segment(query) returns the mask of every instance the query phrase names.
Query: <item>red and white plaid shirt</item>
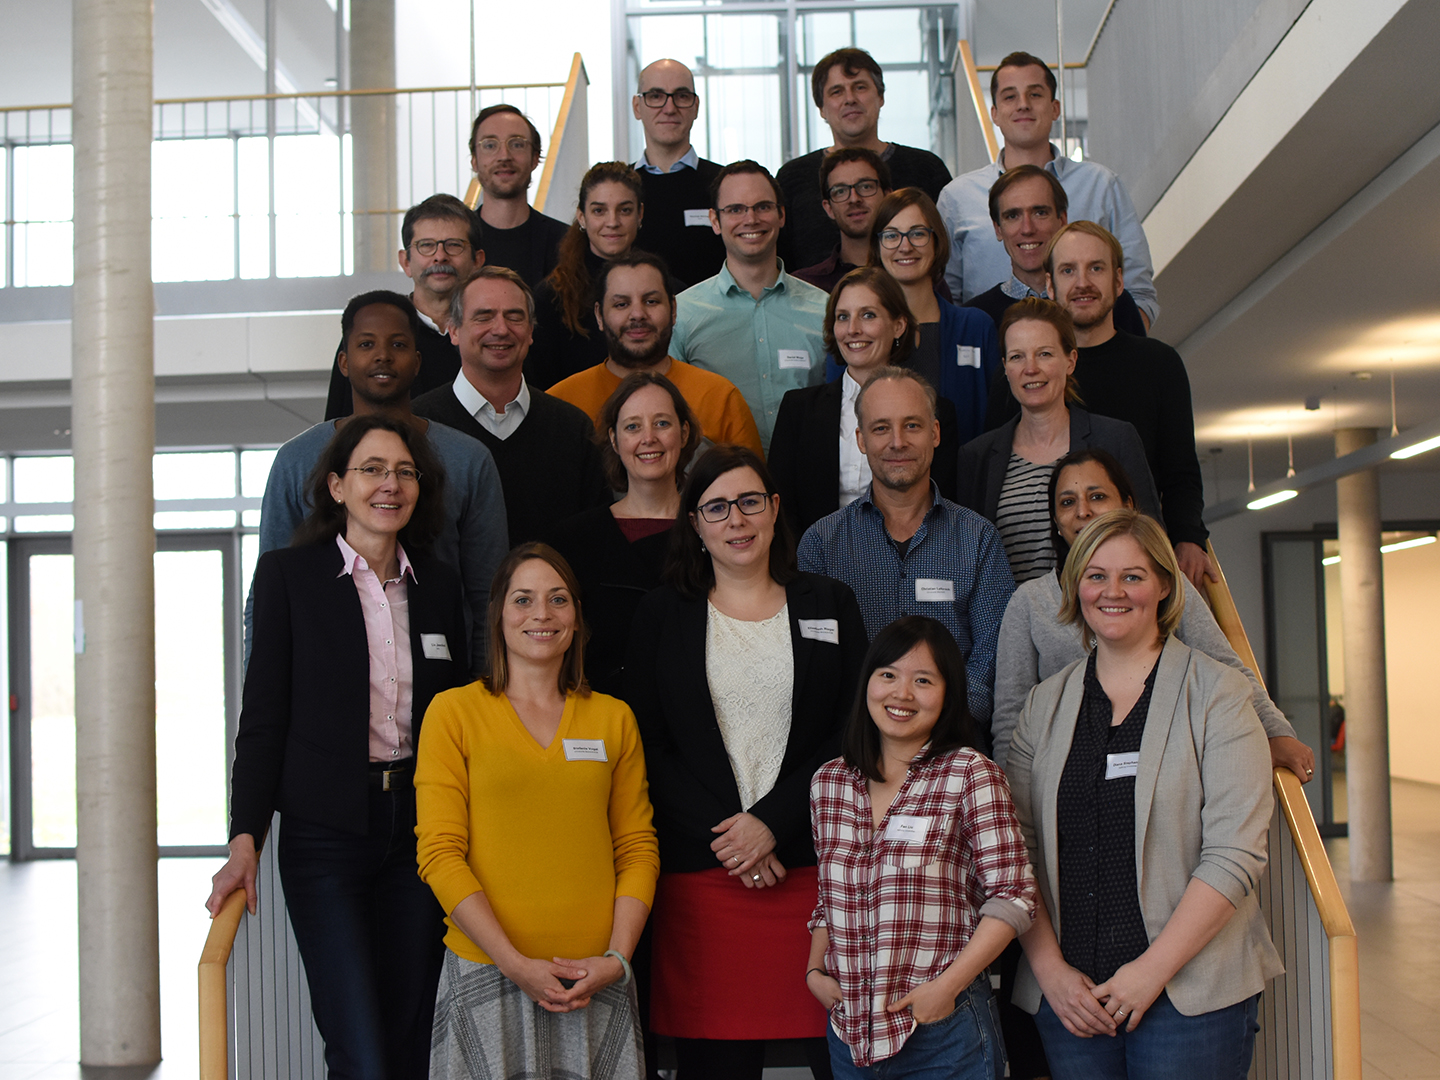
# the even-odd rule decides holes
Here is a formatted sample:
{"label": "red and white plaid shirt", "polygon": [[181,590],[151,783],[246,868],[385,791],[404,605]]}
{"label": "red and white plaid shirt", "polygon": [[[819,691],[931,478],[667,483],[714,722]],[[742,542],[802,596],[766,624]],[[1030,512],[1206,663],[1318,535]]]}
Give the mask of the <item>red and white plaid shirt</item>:
{"label": "red and white plaid shirt", "polygon": [[811,781],[811,821],[819,867],[819,896],[809,928],[826,927],[830,938],[825,967],[840,983],[842,996],[830,1019],[860,1067],[897,1054],[917,1024],[909,1012],[886,1013],[886,1006],[941,974],[968,943],[982,915],[997,917],[1022,933],[1029,929],[1035,913],[1036,886],[1004,773],[981,753],[965,747],[913,766],[878,829],[874,824],[866,778],[839,758],[824,764]]}

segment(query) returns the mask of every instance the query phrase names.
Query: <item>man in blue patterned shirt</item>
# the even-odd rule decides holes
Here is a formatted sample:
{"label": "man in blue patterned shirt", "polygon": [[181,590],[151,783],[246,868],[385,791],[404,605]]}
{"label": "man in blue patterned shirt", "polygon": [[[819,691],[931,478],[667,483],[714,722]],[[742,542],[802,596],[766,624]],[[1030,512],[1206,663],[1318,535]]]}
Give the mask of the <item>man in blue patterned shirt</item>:
{"label": "man in blue patterned shirt", "polygon": [[966,658],[968,701],[988,753],[997,636],[1014,584],[1003,544],[994,526],[979,515],[941,497],[929,474],[939,437],[935,390],[913,371],[887,366],[867,381],[856,402],[858,444],[867,457],[873,478],[868,493],[812,526],[801,540],[798,553],[800,570],[834,577],[850,586],[858,599],[870,639],[894,619],[911,614],[932,616],[948,628]]}

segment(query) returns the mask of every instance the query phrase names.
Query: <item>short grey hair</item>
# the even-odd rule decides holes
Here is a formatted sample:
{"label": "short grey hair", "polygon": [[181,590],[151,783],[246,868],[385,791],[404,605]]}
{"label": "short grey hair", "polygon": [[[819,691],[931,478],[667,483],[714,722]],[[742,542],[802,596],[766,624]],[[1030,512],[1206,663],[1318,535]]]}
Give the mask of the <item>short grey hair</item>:
{"label": "short grey hair", "polygon": [[864,399],[870,387],[881,381],[897,381],[908,380],[913,382],[921,388],[927,401],[929,410],[929,418],[932,422],[937,418],[938,396],[934,387],[922,376],[910,369],[888,365],[877,369],[861,388],[855,400],[855,411],[857,422],[862,422],[862,413]]}
{"label": "short grey hair", "polygon": [[497,265],[483,265],[474,271],[459,284],[451,293],[448,314],[451,327],[457,327],[464,322],[464,296],[469,286],[477,280],[486,279],[507,281],[519,288],[525,299],[530,325],[534,326],[536,319],[536,311],[533,293],[520,276],[509,268]]}

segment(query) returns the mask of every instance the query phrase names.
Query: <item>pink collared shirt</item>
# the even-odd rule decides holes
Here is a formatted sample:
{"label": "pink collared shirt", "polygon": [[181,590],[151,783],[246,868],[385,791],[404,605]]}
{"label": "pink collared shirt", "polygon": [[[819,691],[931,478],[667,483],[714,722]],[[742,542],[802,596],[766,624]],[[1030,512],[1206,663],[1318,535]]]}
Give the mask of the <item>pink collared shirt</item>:
{"label": "pink collared shirt", "polygon": [[369,669],[369,760],[373,762],[399,761],[413,756],[412,728],[413,674],[406,576],[415,581],[414,571],[403,548],[397,544],[399,577],[382,583],[377,572],[339,535],[336,540],[343,557],[342,575],[349,574],[355,583],[362,609],[368,645]]}

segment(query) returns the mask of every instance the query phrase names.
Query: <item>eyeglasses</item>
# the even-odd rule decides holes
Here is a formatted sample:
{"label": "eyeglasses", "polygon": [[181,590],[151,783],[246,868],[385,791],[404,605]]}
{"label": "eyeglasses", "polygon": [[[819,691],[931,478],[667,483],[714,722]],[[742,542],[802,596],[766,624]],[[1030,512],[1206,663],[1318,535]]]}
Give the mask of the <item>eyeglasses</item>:
{"label": "eyeglasses", "polygon": [[642,92],[639,96],[646,106],[657,109],[663,108],[669,100],[673,100],[676,108],[682,110],[690,107],[698,101],[698,97],[692,89],[682,87],[671,93],[658,88],[653,88]]}
{"label": "eyeglasses", "polygon": [[738,507],[743,515],[752,516],[763,512],[770,503],[770,493],[762,492],[747,492],[731,500],[720,499],[712,500],[699,506],[699,511],[704,520],[710,523],[721,523],[729,518],[732,506]]}
{"label": "eyeglasses", "polygon": [[414,240],[411,245],[415,252],[423,256],[429,257],[435,254],[438,248],[443,247],[446,254],[453,256],[462,255],[470,246],[467,240],[455,238],[440,241],[429,239]]}
{"label": "eyeglasses", "polygon": [[778,207],[777,202],[766,200],[749,205],[736,203],[717,208],[719,214],[723,217],[738,218],[752,212],[757,216],[767,216],[777,211]]}
{"label": "eyeglasses", "polygon": [[401,483],[417,483],[423,474],[412,466],[401,466],[393,470],[377,464],[368,464],[357,467],[353,467],[347,470],[361,473],[367,479],[378,481],[384,481],[393,473]]}
{"label": "eyeglasses", "polygon": [[904,232],[893,229],[885,229],[880,231],[879,238],[881,245],[887,249],[895,249],[899,247],[902,239],[908,239],[913,247],[924,247],[930,244],[934,231],[927,227],[916,227]]}
{"label": "eyeglasses", "polygon": [[830,202],[843,202],[848,201],[853,193],[861,197],[869,197],[877,193],[881,189],[878,180],[872,179],[863,179],[851,184],[838,183],[827,188],[827,196]]}
{"label": "eyeglasses", "polygon": [[[503,145],[511,153],[518,156],[529,153],[533,143],[526,137],[515,136],[504,140]],[[476,145],[478,152],[485,156],[492,156],[498,153],[502,146],[502,141],[494,137],[487,137],[479,140]]]}

